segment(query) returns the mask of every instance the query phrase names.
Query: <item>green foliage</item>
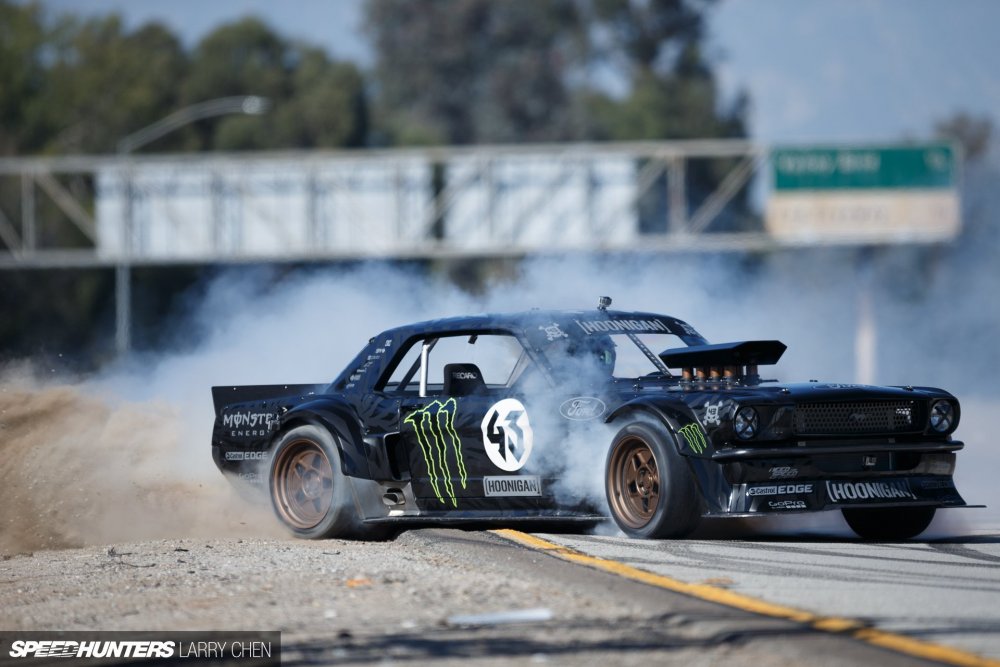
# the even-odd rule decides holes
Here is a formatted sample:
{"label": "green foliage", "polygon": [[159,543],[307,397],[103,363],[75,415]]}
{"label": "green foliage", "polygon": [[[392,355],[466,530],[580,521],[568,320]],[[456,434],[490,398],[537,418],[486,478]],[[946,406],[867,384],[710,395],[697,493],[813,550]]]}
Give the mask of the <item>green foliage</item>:
{"label": "green foliage", "polygon": [[179,41],[164,26],[149,23],[132,33],[126,33],[118,16],[113,16],[85,21],[66,20],[57,27],[52,43],[54,56],[47,73],[47,84],[40,109],[53,133],[41,148],[47,152],[70,153],[112,152],[118,140],[135,129],[151,123],[177,104],[176,90],[185,70],[185,60]]}
{"label": "green foliage", "polygon": [[366,6],[368,28],[373,38],[378,60],[376,73],[379,93],[380,125],[388,143],[450,143],[455,144],[572,139],[569,126],[570,76],[580,57],[575,53],[581,25],[574,1],[564,0],[494,2],[490,0],[456,0],[452,2],[370,0]]}
{"label": "green foliage", "polygon": [[362,74],[353,64],[332,61],[321,49],[287,41],[258,19],[246,18],[235,23],[222,26],[204,38],[195,50],[184,86],[185,103],[217,97],[250,94],[260,95],[271,99],[272,111],[260,116],[229,116],[193,129],[191,133],[199,133],[195,147],[225,150],[359,146],[364,143],[367,127],[367,111]]}
{"label": "green foliage", "polygon": [[993,133],[993,123],[989,116],[984,114],[979,116],[960,111],[936,122],[934,128],[934,133],[936,137],[953,141],[960,145],[966,159],[972,161],[978,161],[988,153]]}
{"label": "green foliage", "polygon": [[[408,0],[367,0],[367,26],[377,53],[377,126],[383,143],[479,143],[521,141],[678,139],[743,136],[745,104],[742,99],[727,109],[720,102],[712,70],[701,54],[704,15],[712,0],[511,0],[497,3],[490,0]],[[625,94],[608,93],[608,77],[626,84]]]}
{"label": "green foliage", "polygon": [[109,153],[124,137],[187,105],[227,96],[258,95],[270,98],[272,112],[261,116],[229,116],[204,120],[158,139],[143,150],[261,149],[360,146],[366,141],[368,115],[362,74],[353,64],[334,61],[318,48],[289,42],[260,20],[248,18],[217,28],[189,52],[165,26],[153,22],[128,32],[116,14],[85,20],[71,16],[47,17],[39,5],[0,0],[0,155],[43,153]]}
{"label": "green foliage", "polygon": [[0,0],[0,154],[16,154],[26,145],[37,144],[47,131],[40,123],[36,112],[45,83],[45,69],[42,56],[46,42],[46,33],[43,26],[40,8],[34,4],[22,6],[4,0]]}
{"label": "green foliage", "polygon": [[[129,31],[115,13],[86,20],[71,16],[49,17],[41,4],[0,0],[0,154],[112,152],[120,139],[185,106],[222,97],[254,94],[272,100],[269,114],[207,118],[157,140],[142,150],[228,150],[417,144],[656,139],[743,136],[743,103],[722,108],[712,70],[700,55],[705,13],[714,0],[366,0],[367,27],[378,58],[371,83],[354,64],[334,61],[321,49],[289,40],[251,16],[218,27],[193,48],[185,48],[169,29],[154,22]],[[374,105],[368,102],[366,90],[374,91]]]}

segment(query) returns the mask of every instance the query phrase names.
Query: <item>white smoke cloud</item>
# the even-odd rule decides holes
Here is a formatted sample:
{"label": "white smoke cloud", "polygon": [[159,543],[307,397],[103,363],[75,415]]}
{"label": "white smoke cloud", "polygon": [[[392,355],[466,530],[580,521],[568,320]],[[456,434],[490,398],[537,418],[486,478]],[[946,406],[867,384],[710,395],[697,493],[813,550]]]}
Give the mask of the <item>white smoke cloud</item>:
{"label": "white smoke cloud", "polygon": [[[1000,356],[994,333],[1000,329],[998,224],[981,216],[993,209],[976,200],[981,212],[969,218],[970,228],[956,246],[935,249],[803,250],[761,255],[653,255],[533,258],[472,294],[433,273],[375,262],[358,268],[318,270],[280,277],[228,271],[211,284],[193,311],[178,316],[200,342],[186,351],[163,355],[145,354],[76,385],[88,400],[99,401],[111,415],[128,412],[127,428],[94,427],[91,436],[104,443],[157,442],[161,456],[148,459],[145,472],[194,484],[215,485],[222,481],[209,456],[213,414],[210,387],[216,385],[328,382],[378,331],[412,321],[479,312],[501,312],[543,308],[594,309],[601,294],[614,297],[614,308],[666,313],[688,321],[712,342],[778,338],[790,347],[779,365],[762,373],[786,381],[854,382],[859,293],[871,291],[877,337],[876,383],[942,385],[963,400],[963,419],[956,436],[968,444],[959,454],[956,481],[968,502],[994,505],[992,509],[944,511],[932,527],[934,535],[1000,526],[992,472],[1000,462],[991,438],[1000,392],[995,384]],[[596,428],[596,432],[559,445],[569,464],[564,488],[596,500],[603,498],[603,462],[613,429]],[[836,514],[821,518],[767,522],[767,530],[845,530]],[[63,455],[85,454],[69,432]],[[86,539],[118,537],[120,533],[98,531]],[[45,446],[26,435],[25,446]]]}
{"label": "white smoke cloud", "polygon": [[[417,320],[479,312],[501,312],[540,307],[594,309],[599,295],[612,295],[617,308],[668,313],[689,321],[713,342],[776,337],[790,346],[781,364],[764,372],[783,381],[854,381],[858,293],[867,281],[855,269],[868,262],[885,271],[906,263],[909,251],[887,251],[884,258],[866,258],[851,250],[798,252],[736,263],[730,256],[683,257],[657,256],[540,259],[527,261],[515,275],[494,281],[481,294],[471,295],[441,281],[379,265],[288,280],[276,286],[250,289],[227,276],[213,286],[197,318],[212,323],[212,335],[194,352],[165,358],[144,372],[114,375],[105,381],[130,395],[156,397],[185,405],[192,455],[205,458],[212,417],[208,387],[214,384],[251,384],[330,381],[364,345],[369,337],[388,327]],[[875,380],[882,383],[943,385],[935,377],[955,378],[955,369],[976,367],[977,350],[951,344],[944,355],[912,343],[911,326],[927,306],[919,297],[909,304],[893,302],[892,286],[875,277],[872,288],[876,303],[893,305],[876,314],[880,361]],[[969,449],[959,454],[958,484],[970,503],[989,502],[993,494],[977,463],[986,457],[984,423],[997,396],[964,393],[961,385],[948,387],[966,402],[960,436],[969,434]],[[579,437],[559,449],[570,460],[564,487],[598,502],[603,498],[603,462],[613,429],[601,428],[591,437]],[[916,275],[930,299],[950,276]],[[844,528],[838,517],[824,521],[832,530]],[[948,306],[957,311],[972,305],[953,301]],[[555,396],[551,407],[537,412],[558,414]],[[895,361],[905,349],[903,365]]]}

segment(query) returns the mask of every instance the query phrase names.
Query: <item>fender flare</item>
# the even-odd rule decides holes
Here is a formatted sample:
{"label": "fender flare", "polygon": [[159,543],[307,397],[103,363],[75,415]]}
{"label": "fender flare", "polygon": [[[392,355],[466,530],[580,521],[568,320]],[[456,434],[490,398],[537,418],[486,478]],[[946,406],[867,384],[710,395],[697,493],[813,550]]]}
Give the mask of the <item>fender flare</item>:
{"label": "fender flare", "polygon": [[296,406],[281,416],[278,428],[272,438],[269,448],[273,449],[281,434],[299,425],[311,424],[325,429],[333,435],[335,444],[340,454],[343,473],[349,477],[358,477],[366,479],[370,477],[368,463],[363,444],[361,420],[349,404],[335,397],[321,396],[313,400]]}
{"label": "fender flare", "polygon": [[654,420],[666,429],[679,453],[683,457],[694,476],[703,501],[709,513],[725,511],[727,507],[731,486],[725,479],[721,465],[711,459],[713,448],[710,442],[706,442],[704,451],[697,453],[690,448],[686,438],[681,435],[681,429],[691,424],[697,424],[703,435],[704,431],[697,420],[688,408],[682,404],[675,406],[664,406],[662,400],[658,401],[645,397],[630,401],[620,406],[605,418],[605,423],[609,424],[629,414],[642,415]]}
{"label": "fender flare", "polygon": [[[664,406],[662,402],[643,397],[629,401],[618,407],[605,417],[604,421],[609,424],[625,415],[632,413],[649,415],[666,428],[672,437],[679,454],[688,457],[697,457],[696,453],[686,449],[683,445],[685,441],[680,434],[681,429],[691,423],[698,423],[692,412],[683,404]],[[705,454],[711,455],[707,448]]]}

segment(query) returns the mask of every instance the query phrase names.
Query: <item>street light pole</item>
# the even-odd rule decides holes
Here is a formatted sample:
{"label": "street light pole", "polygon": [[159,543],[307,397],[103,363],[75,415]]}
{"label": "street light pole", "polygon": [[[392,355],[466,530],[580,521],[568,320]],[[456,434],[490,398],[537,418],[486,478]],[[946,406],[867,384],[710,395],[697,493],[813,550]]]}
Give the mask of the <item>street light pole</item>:
{"label": "street light pole", "polygon": [[264,97],[251,95],[219,98],[198,103],[181,109],[144,128],[121,139],[117,145],[117,153],[127,154],[179,128],[196,121],[211,117],[232,114],[261,115],[270,108],[270,100]]}
{"label": "street light pole", "polygon": [[[193,122],[212,117],[231,114],[259,115],[267,112],[270,107],[270,100],[264,97],[251,95],[219,98],[198,103],[178,110],[150,125],[121,139],[117,145],[117,153],[124,157],[163,136]],[[116,349],[120,357],[127,354],[131,346],[131,256],[133,241],[134,212],[134,172],[130,161],[127,165],[123,203],[122,255],[115,272],[116,306]]]}

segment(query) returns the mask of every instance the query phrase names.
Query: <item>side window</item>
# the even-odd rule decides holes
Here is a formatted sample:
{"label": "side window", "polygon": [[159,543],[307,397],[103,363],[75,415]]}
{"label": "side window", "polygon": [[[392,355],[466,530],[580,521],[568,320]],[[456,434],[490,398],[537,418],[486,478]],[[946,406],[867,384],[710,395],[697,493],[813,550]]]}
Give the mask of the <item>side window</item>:
{"label": "side window", "polygon": [[[399,363],[395,367],[383,389],[388,392],[403,391],[408,387],[416,393],[419,382],[419,363],[423,340],[418,340],[409,347]],[[411,378],[406,376],[412,373]]]}
{"label": "side window", "polygon": [[418,339],[409,347],[390,375],[383,390],[390,392],[418,393],[421,375],[420,362],[422,345],[426,342],[429,346],[427,377],[427,395],[441,395],[445,389],[445,366],[452,364],[462,364],[463,372],[479,375],[487,390],[508,387],[523,370],[528,357],[521,344],[513,336],[505,334],[463,334],[429,339]]}

